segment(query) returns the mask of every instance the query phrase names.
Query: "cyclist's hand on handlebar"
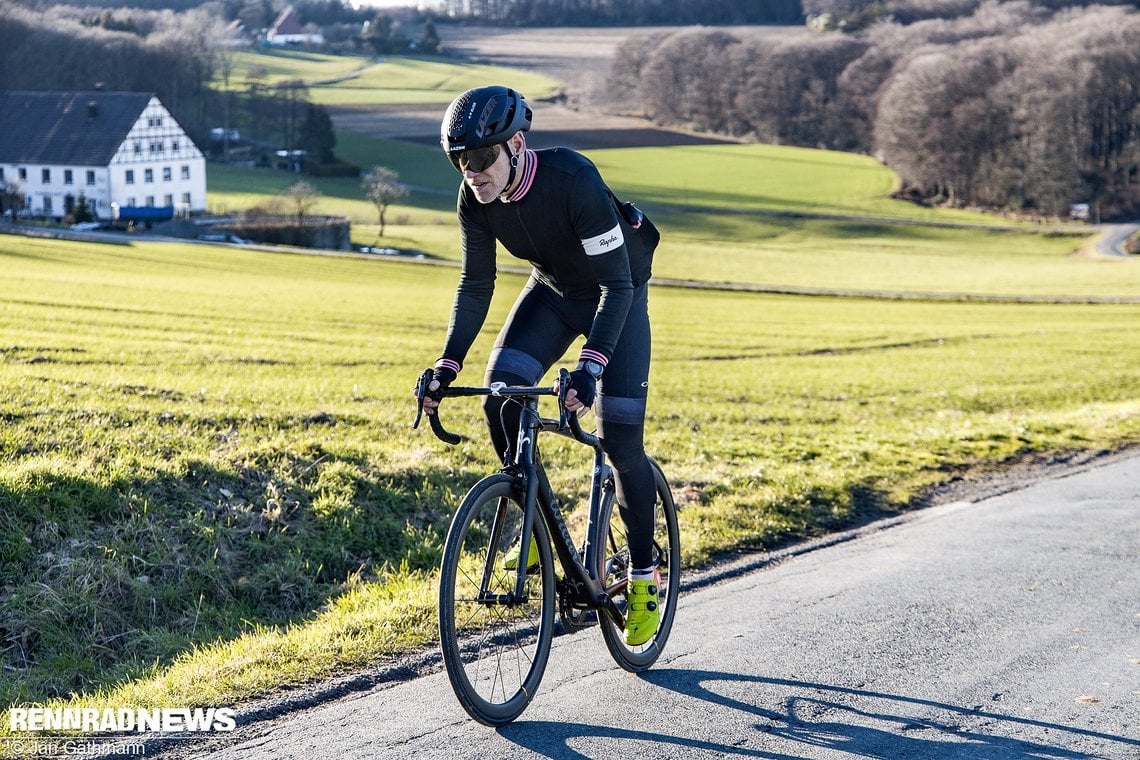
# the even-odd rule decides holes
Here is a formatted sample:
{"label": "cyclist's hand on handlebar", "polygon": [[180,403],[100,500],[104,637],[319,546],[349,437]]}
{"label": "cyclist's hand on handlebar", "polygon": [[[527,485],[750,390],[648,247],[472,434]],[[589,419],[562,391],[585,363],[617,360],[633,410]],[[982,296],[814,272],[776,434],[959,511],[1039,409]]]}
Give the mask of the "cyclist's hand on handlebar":
{"label": "cyclist's hand on handlebar", "polygon": [[423,401],[424,411],[430,415],[434,414],[441,401],[443,392],[457,377],[456,373],[450,369],[443,367],[435,367],[431,381],[428,385]]}
{"label": "cyclist's hand on handlebar", "polygon": [[577,369],[569,372],[570,386],[565,398],[567,411],[578,414],[593,405],[596,393],[596,379],[583,369]]}

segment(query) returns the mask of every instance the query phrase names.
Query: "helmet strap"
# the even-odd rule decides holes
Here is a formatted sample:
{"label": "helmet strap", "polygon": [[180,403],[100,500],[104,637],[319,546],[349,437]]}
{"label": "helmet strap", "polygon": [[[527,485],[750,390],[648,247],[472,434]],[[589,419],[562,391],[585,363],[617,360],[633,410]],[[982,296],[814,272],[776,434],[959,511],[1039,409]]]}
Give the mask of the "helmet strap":
{"label": "helmet strap", "polygon": [[508,196],[513,187],[516,176],[519,159],[519,154],[510,152],[509,144],[504,144],[510,156],[509,163],[509,172],[507,182],[500,196],[502,198]]}

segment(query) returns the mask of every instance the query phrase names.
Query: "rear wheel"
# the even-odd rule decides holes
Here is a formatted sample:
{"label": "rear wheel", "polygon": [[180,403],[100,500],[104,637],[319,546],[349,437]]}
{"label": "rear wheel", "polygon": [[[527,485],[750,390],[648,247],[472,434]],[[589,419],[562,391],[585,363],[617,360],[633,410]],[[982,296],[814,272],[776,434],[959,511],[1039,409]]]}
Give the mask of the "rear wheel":
{"label": "rear wheel", "polygon": [[[654,561],[660,576],[658,588],[658,602],[660,613],[660,625],[654,637],[640,646],[630,646],[625,642],[624,629],[606,611],[599,611],[600,626],[609,651],[620,667],[631,672],[647,670],[660,656],[670,632],[675,614],[680,584],[680,543],[676,510],[668,484],[660,467],[655,461],[651,460],[656,482],[656,498],[654,510]],[[614,499],[614,488],[611,475],[607,479],[600,519],[602,549],[599,553],[598,576],[618,609],[625,615],[627,579],[630,563],[626,529]]]}
{"label": "rear wheel", "polygon": [[449,679],[462,706],[476,721],[493,726],[506,724],[521,714],[537,690],[545,668],[553,634],[555,603],[555,583],[549,538],[539,519],[531,528],[538,547],[538,565],[527,570],[524,599],[512,599],[518,571],[503,569],[503,559],[520,537],[524,515],[522,500],[508,475],[494,475],[479,482],[469,492],[453,518],[444,549],[439,590],[439,622],[442,653]]}

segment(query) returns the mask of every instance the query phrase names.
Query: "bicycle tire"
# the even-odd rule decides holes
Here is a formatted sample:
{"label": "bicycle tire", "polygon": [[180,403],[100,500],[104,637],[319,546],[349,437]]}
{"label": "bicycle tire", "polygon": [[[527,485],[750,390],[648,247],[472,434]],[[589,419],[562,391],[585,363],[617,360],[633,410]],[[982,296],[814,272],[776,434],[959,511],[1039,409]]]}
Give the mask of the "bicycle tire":
{"label": "bicycle tire", "polygon": [[[539,567],[528,571],[529,602],[516,606],[486,604],[476,600],[488,555],[492,570],[487,592],[504,596],[513,590],[517,571],[502,568],[502,560],[520,533],[523,516],[523,500],[510,476],[500,474],[481,479],[467,494],[454,516],[444,545],[439,592],[439,630],[443,658],[451,685],[461,705],[472,718],[488,726],[505,725],[519,716],[535,694],[544,672],[553,636],[556,595],[553,563],[548,534],[536,512],[532,532],[538,545]],[[502,507],[502,529],[496,545],[490,546],[492,520]]]}
{"label": "bicycle tire", "polygon": [[[599,611],[600,627],[609,652],[620,667],[631,672],[641,672],[651,667],[661,654],[668,638],[674,620],[680,587],[681,574],[679,528],[675,506],[668,483],[659,465],[650,458],[654,473],[657,496],[655,505],[654,524],[655,560],[661,576],[659,591],[660,624],[654,637],[642,645],[631,647],[625,643],[624,629],[604,611]],[[626,601],[624,581],[629,568],[629,556],[625,528],[613,497],[611,479],[608,486],[610,491],[603,500],[599,522],[599,545],[605,548],[600,551],[596,571],[614,602],[624,616]]]}

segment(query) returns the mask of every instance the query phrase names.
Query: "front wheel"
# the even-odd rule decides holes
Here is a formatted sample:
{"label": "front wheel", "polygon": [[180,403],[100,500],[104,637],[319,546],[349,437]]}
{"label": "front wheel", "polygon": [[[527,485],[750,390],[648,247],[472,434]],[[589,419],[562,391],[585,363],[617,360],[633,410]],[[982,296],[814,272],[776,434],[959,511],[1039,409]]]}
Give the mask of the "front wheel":
{"label": "front wheel", "polygon": [[511,477],[501,474],[484,478],[470,490],[452,520],[442,557],[439,596],[439,627],[443,658],[453,690],[467,713],[482,724],[497,726],[507,724],[521,714],[537,690],[545,668],[553,634],[556,594],[551,548],[541,520],[536,519],[531,529],[538,546],[538,565],[527,569],[523,599],[513,599],[518,571],[503,568],[503,559],[520,538],[524,514],[523,503]]}
{"label": "front wheel", "polygon": [[[626,645],[623,627],[604,611],[599,611],[600,626],[609,651],[619,666],[628,671],[640,672],[649,668],[660,656],[670,632],[675,615],[681,575],[679,530],[676,511],[670,489],[660,466],[651,459],[656,485],[656,497],[654,511],[654,562],[660,575],[658,590],[660,617],[659,628],[654,637],[644,644],[637,646]],[[614,499],[612,482],[608,481],[599,520],[601,545],[597,571],[602,584],[619,610],[625,615],[627,579],[630,564],[627,533]]]}

